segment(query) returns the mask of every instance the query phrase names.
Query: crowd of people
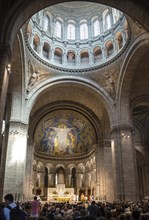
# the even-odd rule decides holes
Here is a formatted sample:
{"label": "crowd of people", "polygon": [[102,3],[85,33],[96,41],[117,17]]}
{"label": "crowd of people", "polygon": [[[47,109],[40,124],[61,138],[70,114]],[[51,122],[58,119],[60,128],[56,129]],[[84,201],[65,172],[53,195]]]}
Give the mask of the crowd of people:
{"label": "crowd of people", "polygon": [[[43,202],[39,201],[36,195],[32,201],[21,203],[15,203],[13,200],[13,194],[9,194],[4,197],[6,203],[1,203],[0,209],[1,213],[0,220],[10,220],[10,210],[18,206],[22,210],[24,211],[26,220],[55,220],[149,220],[149,200],[145,200],[138,202],[114,202],[110,203],[105,201],[101,202],[96,201],[92,201],[78,202],[74,204],[70,204],[69,202],[60,202],[62,203],[54,202]],[[8,208],[8,206],[11,207],[12,208]]]}

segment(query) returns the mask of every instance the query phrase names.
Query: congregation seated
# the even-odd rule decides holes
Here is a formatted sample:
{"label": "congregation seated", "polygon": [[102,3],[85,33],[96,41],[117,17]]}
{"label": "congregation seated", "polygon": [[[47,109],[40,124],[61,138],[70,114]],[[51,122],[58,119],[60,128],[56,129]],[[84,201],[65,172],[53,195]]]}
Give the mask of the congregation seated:
{"label": "congregation seated", "polygon": [[[60,203],[54,202],[56,203],[47,202],[41,204],[41,207],[39,215],[38,220],[149,220],[149,201],[132,202],[128,203],[128,202],[124,203],[116,202],[110,203],[103,201],[105,202],[97,202],[93,201],[92,203],[90,202],[78,203],[74,204],[64,203]],[[26,219],[30,220],[30,212],[31,208],[30,206],[30,202],[24,202],[26,203],[21,203],[19,204],[22,209],[27,213],[27,217]],[[2,209],[6,206],[2,202],[0,206]]]}

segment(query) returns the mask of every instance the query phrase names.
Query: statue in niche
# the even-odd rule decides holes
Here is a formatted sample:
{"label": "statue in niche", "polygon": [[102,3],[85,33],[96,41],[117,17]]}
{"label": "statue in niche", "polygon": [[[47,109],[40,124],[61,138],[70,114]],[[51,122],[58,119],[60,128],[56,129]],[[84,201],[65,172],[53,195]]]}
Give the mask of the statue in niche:
{"label": "statue in niche", "polygon": [[32,88],[37,82],[38,84],[38,82],[40,78],[40,73],[38,69],[35,69],[31,63],[30,59],[28,62],[28,74],[29,78],[28,85],[28,89],[29,91],[31,87]]}
{"label": "statue in niche", "polygon": [[110,95],[115,95],[116,91],[116,85],[118,73],[116,70],[112,70],[114,71],[109,72],[111,71],[107,72],[107,71],[102,74],[99,79],[100,79],[99,81],[102,85],[108,92]]}
{"label": "statue in niche", "polygon": [[30,91],[32,87],[33,87],[37,84],[42,80],[46,78],[48,74],[49,73],[41,73],[41,70],[40,72],[38,65],[37,67],[33,67],[33,66],[30,60],[28,62],[28,76],[29,80],[28,81],[28,85],[27,90]]}
{"label": "statue in niche", "polygon": [[112,74],[108,75],[108,73],[105,77],[105,81],[107,86],[107,91],[108,89],[109,93],[115,94],[115,82],[114,78]]}

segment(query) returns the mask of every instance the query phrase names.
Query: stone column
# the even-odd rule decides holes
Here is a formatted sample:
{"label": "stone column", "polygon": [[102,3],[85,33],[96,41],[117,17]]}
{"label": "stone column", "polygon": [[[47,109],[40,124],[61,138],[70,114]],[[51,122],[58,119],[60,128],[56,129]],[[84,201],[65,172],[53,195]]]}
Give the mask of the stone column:
{"label": "stone column", "polygon": [[80,65],[81,61],[80,54],[81,53],[77,52],[76,59],[76,64],[79,65]]}
{"label": "stone column", "polygon": [[91,174],[91,185],[90,183],[91,191],[91,195],[93,195],[92,189],[94,188],[94,181],[93,183],[94,179],[94,171],[92,169]]}
{"label": "stone column", "polygon": [[55,187],[55,173],[50,174],[53,176],[51,176],[52,182],[52,186]]}
{"label": "stone column", "polygon": [[32,197],[34,185],[33,167],[33,159],[34,161],[33,154],[33,149],[34,145],[33,141],[29,140],[27,146],[27,150],[26,165],[26,170],[25,185],[25,197],[26,201],[31,199]]}
{"label": "stone column", "polygon": [[79,195],[80,187],[80,174],[77,174],[77,195]]}
{"label": "stone column", "polygon": [[[9,82],[9,78],[11,73],[11,70],[8,70],[8,65],[10,64],[11,58],[11,51],[9,45],[4,45],[6,46],[1,47],[0,52],[0,134],[2,130],[2,129],[5,112],[5,108],[7,95],[8,86]],[[0,171],[0,175],[1,179],[0,184],[0,199],[2,202],[3,198],[3,194],[4,176],[5,165],[6,149],[6,145],[4,142],[4,138],[1,134],[0,136],[0,164],[1,162]],[[6,135],[5,138],[6,140]]]}
{"label": "stone column", "polygon": [[40,177],[40,183],[39,187],[41,190],[41,195],[45,194],[44,193],[44,179],[45,173],[39,173]]}
{"label": "stone column", "polygon": [[90,50],[89,57],[89,64],[91,64],[91,66],[94,62],[94,53],[91,51]]}
{"label": "stone column", "polygon": [[138,198],[137,187],[138,189],[136,170],[136,163],[135,156],[134,143],[132,130],[130,126],[120,127],[121,126],[114,128],[111,133],[111,143],[112,157],[113,171],[115,199],[117,201],[136,201]]}
{"label": "stone column", "polygon": [[87,22],[88,28],[88,37],[90,40],[93,36],[92,26],[90,21]]}
{"label": "stone column", "polygon": [[15,193],[19,194],[21,199],[23,197],[21,196],[26,194],[25,186],[26,172],[25,174],[26,163],[26,159],[27,139],[27,135],[28,125],[15,121],[17,122],[10,122],[9,131],[6,160],[5,172],[4,185],[4,192],[3,190],[4,195],[8,193],[17,194]]}
{"label": "stone column", "polygon": [[143,199],[145,197],[149,195],[149,186],[148,188],[149,182],[149,162],[148,164],[149,158],[149,152],[148,147],[149,146],[145,145],[140,144],[140,146],[135,146],[135,148],[140,155],[141,153],[142,159],[138,159],[137,157],[137,170],[138,176],[139,192],[139,199]]}
{"label": "stone column", "polygon": [[99,142],[96,147],[96,191],[95,196],[96,194],[97,199],[102,200],[105,198],[105,182],[104,178],[105,180],[104,171],[104,152],[103,143],[101,142]]}
{"label": "stone column", "polygon": [[63,59],[62,63],[66,65],[67,63],[67,55],[65,50],[63,54]]}

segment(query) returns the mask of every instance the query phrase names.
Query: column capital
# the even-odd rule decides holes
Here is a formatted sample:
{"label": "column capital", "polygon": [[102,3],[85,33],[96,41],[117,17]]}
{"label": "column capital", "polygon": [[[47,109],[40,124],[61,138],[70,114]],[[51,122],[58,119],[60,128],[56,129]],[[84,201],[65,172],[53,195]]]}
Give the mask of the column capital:
{"label": "column capital", "polygon": [[111,134],[116,132],[127,131],[128,131],[128,130],[133,132],[134,130],[133,126],[130,124],[122,124],[114,126],[113,126],[110,131]]}

